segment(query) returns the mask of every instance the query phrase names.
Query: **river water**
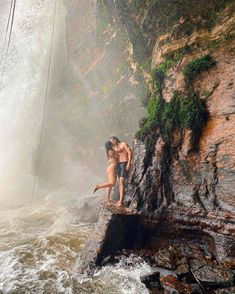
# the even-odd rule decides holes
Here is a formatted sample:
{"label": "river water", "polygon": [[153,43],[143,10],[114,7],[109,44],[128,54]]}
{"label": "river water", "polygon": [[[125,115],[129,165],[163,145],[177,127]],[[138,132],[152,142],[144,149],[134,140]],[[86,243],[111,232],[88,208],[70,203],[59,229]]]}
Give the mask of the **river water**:
{"label": "river water", "polygon": [[141,259],[132,257],[115,265],[103,267],[101,270],[97,270],[92,277],[81,276],[77,271],[77,264],[79,261],[79,254],[89,236],[92,230],[92,226],[87,224],[78,223],[76,214],[67,206],[58,206],[50,205],[42,206],[37,205],[29,207],[23,207],[15,209],[1,209],[0,214],[0,289],[3,293],[71,293],[129,293],[148,293],[147,289],[143,285],[140,280],[140,276],[151,272],[151,268]]}

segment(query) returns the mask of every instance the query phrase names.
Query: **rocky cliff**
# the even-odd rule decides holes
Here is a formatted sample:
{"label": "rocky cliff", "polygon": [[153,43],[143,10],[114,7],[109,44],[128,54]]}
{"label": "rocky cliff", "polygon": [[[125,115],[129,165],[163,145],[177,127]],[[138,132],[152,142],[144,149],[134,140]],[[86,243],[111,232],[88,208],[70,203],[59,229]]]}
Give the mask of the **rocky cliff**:
{"label": "rocky cliff", "polygon": [[[175,5],[171,7],[157,1],[153,1],[151,8],[145,10],[145,21],[152,25],[151,16],[156,18],[154,42],[150,39],[154,45],[151,55],[151,68],[150,75],[147,80],[150,90],[150,96],[148,100],[148,115],[144,120],[134,142],[134,164],[131,172],[129,194],[132,195],[131,206],[142,213],[151,217],[161,219],[179,229],[199,230],[211,238],[215,255],[220,261],[227,256],[234,256],[235,252],[234,235],[235,198],[234,189],[235,155],[234,116],[234,96],[235,44],[234,40],[235,32],[235,26],[234,5],[233,1],[209,1],[204,5],[198,1],[166,1]],[[168,15],[165,9],[170,9]],[[174,6],[174,14],[171,14]]]}
{"label": "rocky cliff", "polygon": [[[142,1],[134,0],[107,1],[98,1],[101,13],[109,17],[112,25],[118,23],[126,33],[127,43],[130,48],[128,61],[132,70],[132,79],[144,78],[147,88],[147,94],[141,98],[147,109],[147,116],[140,121],[140,129],[136,134],[133,146],[134,155],[127,193],[130,198],[129,205],[140,217],[138,224],[139,232],[138,237],[132,248],[157,250],[157,264],[166,265],[166,252],[164,260],[161,264],[161,250],[168,250],[168,255],[178,249],[178,254],[173,254],[177,261],[174,266],[170,261],[170,268],[188,265],[191,272],[201,269],[210,271],[217,266],[217,276],[221,264],[227,268],[234,269],[235,265],[235,183],[235,137],[234,133],[235,123],[234,85],[235,57],[235,1],[219,1],[215,0],[205,1],[168,0]],[[180,260],[186,256],[187,263],[180,264]],[[194,258],[200,258],[200,266]],[[187,290],[178,293],[193,293]],[[102,256],[106,256],[101,247]],[[107,234],[112,229],[106,229]],[[111,238],[106,236],[103,240]],[[189,265],[189,260],[194,261]],[[222,280],[227,280],[223,275]]]}
{"label": "rocky cliff", "polygon": [[[67,124],[68,129],[72,125],[77,125],[76,132],[73,137],[78,138],[77,144],[81,157],[85,158],[84,162],[86,166],[91,162],[91,166],[93,170],[98,170],[99,177],[100,166],[103,166],[106,159],[103,151],[105,141],[113,134],[119,136],[128,141],[132,140],[134,133],[138,127],[138,121],[144,114],[144,109],[141,103],[142,91],[145,91],[144,80],[140,76],[139,80],[132,79],[132,74],[133,70],[130,65],[129,59],[131,58],[130,50],[130,44],[126,33],[120,21],[115,23],[113,18],[108,11],[101,9],[102,5],[99,1],[93,0],[82,0],[74,1],[64,0],[65,7],[67,12],[66,25],[67,53],[68,63],[66,91],[72,103],[68,103],[68,111],[70,114],[70,120]],[[112,12],[116,18],[116,12],[112,11]]]}

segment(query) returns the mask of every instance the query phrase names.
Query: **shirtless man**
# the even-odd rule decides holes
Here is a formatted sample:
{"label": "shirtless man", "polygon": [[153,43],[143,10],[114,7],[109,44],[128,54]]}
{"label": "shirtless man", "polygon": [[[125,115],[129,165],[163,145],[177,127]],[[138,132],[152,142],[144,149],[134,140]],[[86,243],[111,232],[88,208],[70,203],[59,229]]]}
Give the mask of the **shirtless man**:
{"label": "shirtless man", "polygon": [[132,151],[128,144],[124,142],[120,142],[118,138],[114,136],[112,136],[111,138],[110,136],[110,141],[113,145],[113,149],[118,153],[119,157],[119,162],[117,168],[117,172],[119,179],[119,190],[120,198],[117,204],[118,207],[122,207],[124,206],[125,188],[124,189],[125,180],[128,176],[128,171],[130,170],[132,155]]}

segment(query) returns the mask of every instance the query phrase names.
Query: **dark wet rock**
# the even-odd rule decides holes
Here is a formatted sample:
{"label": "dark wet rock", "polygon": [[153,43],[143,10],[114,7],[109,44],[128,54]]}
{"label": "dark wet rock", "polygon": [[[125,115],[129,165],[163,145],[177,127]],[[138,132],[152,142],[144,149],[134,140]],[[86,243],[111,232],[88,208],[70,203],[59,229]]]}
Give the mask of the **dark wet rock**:
{"label": "dark wet rock", "polygon": [[169,292],[166,293],[185,294],[192,294],[193,292],[193,291],[192,287],[181,282],[174,277],[170,275],[166,276],[165,276],[160,279],[161,282],[163,287]]}
{"label": "dark wet rock", "polygon": [[151,288],[150,290],[149,288],[150,294],[165,294],[165,293],[164,289],[155,288]]}
{"label": "dark wet rock", "polygon": [[228,257],[224,257],[221,261],[222,264],[224,264],[224,266],[230,269],[235,269],[235,257],[227,256]]}
{"label": "dark wet rock", "polygon": [[164,248],[160,250],[154,255],[156,265],[160,267],[172,270],[176,268],[176,261],[175,257],[169,249]]}
{"label": "dark wet rock", "polygon": [[[192,286],[193,292],[191,293],[196,294],[204,294],[202,290],[198,284],[190,284],[191,288]],[[209,293],[212,294],[214,293]]]}
{"label": "dark wet rock", "polygon": [[[232,74],[235,68],[234,34],[228,45],[213,49],[211,53],[217,62],[216,67],[212,70],[204,73],[190,84],[190,88],[184,83],[183,68],[193,60],[208,53],[211,49],[208,43],[215,37],[222,40],[225,32],[230,32],[235,20],[231,13],[234,9],[234,4],[226,7],[217,23],[213,23],[213,30],[204,32],[197,29],[183,38],[174,36],[173,32],[168,31],[156,38],[156,43],[152,56],[152,69],[156,69],[166,61],[177,54],[183,43],[187,45],[196,41],[196,48],[187,53],[182,53],[182,57],[165,75],[165,82],[161,93],[163,100],[169,102],[178,90],[182,93],[189,92],[193,89],[198,92],[202,100],[206,89],[211,98],[204,100],[210,117],[200,136],[196,135],[192,129],[172,132],[171,140],[165,140],[163,132],[158,130],[158,125],[146,135],[147,139],[151,138],[151,151],[149,151],[148,140],[143,141],[134,140],[134,159],[129,181],[128,193],[132,196],[130,207],[134,207],[138,212],[156,221],[155,226],[150,224],[146,225],[146,234],[149,238],[148,246],[157,250],[161,249],[163,253],[155,260],[159,265],[174,268],[169,255],[163,251],[176,242],[187,260],[193,257],[201,262],[205,260],[204,270],[208,267],[208,262],[216,261],[228,268],[233,269],[235,265],[235,226],[234,215],[235,201],[234,192],[235,188],[234,133],[234,91]],[[180,257],[176,255],[176,272],[181,278],[189,272],[187,261],[179,264]],[[221,274],[221,268],[216,267],[214,275],[216,283],[226,277]],[[174,25],[182,28],[190,20],[183,17]],[[150,14],[146,13],[149,23],[153,21]],[[219,280],[217,274],[222,275]],[[186,231],[187,238],[183,237]],[[131,43],[134,48],[136,43]],[[215,2],[211,3],[213,8]]]}
{"label": "dark wet rock", "polygon": [[187,259],[188,258],[184,257],[180,259],[178,259],[177,267],[176,270],[175,270],[178,276],[182,277],[186,275],[188,273],[189,273],[190,270],[189,265],[187,261]]}
{"label": "dark wet rock", "polygon": [[222,289],[218,289],[213,292],[216,294],[234,294],[235,292],[235,287],[227,287],[229,288]]}
{"label": "dark wet rock", "polygon": [[160,274],[159,272],[155,272],[153,273],[148,275],[142,276],[141,277],[141,282],[145,284],[148,289],[151,289],[156,288],[161,289],[160,282]]}
{"label": "dark wet rock", "polygon": [[87,197],[80,200],[81,202],[79,207],[77,206],[71,206],[69,207],[69,211],[75,216],[77,221],[79,222],[88,223],[95,223],[97,222],[99,218],[99,214],[102,208],[101,202],[102,204],[102,199],[99,197]]}
{"label": "dark wet rock", "polygon": [[207,289],[215,289],[219,287],[226,287],[233,286],[234,284],[234,276],[233,272],[227,269],[222,265],[220,265],[215,262],[214,263],[209,261],[203,260],[198,260],[192,259],[190,262],[190,268],[192,273],[197,280]]}
{"label": "dark wet rock", "polygon": [[104,207],[100,215],[99,220],[90,239],[81,253],[81,261],[78,267],[80,272],[92,273],[96,266],[100,266],[104,263],[107,262],[106,258],[112,256],[116,255],[118,251],[124,248],[133,248],[134,245],[138,237],[138,230],[140,223],[140,216],[137,214],[133,214],[128,212],[124,210],[117,210],[113,208],[108,209]]}

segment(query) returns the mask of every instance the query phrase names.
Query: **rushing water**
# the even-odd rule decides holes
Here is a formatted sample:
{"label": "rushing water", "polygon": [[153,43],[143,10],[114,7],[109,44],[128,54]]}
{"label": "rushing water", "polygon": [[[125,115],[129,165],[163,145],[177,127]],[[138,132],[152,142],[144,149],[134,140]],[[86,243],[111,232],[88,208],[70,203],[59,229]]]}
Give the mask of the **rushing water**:
{"label": "rushing water", "polygon": [[126,261],[120,261],[117,265],[107,266],[98,271],[90,278],[79,275],[76,269],[76,265],[79,260],[79,253],[85,242],[90,235],[92,229],[91,225],[82,224],[78,222],[75,212],[67,207],[47,205],[43,206],[24,207],[13,210],[0,210],[0,290],[4,293],[82,293],[149,293],[140,281],[140,276],[146,273],[150,273],[151,269],[144,261],[133,257]]}

